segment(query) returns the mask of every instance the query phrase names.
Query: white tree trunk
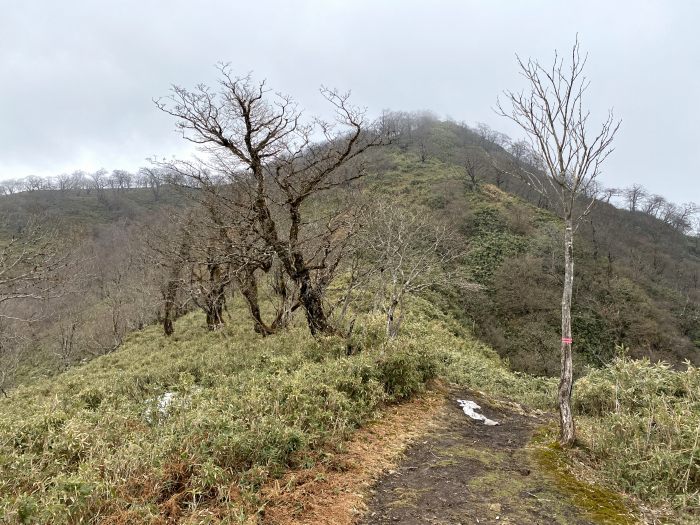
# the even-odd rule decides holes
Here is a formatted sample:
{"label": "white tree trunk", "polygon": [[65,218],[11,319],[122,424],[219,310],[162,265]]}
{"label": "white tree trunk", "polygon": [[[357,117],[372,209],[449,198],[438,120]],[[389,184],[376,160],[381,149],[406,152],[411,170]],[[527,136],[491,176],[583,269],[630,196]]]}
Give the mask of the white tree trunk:
{"label": "white tree trunk", "polygon": [[560,442],[562,446],[569,446],[573,444],[575,439],[575,429],[571,407],[571,397],[573,382],[571,313],[573,286],[574,261],[573,256],[573,225],[570,217],[565,222],[566,227],[564,243],[565,247],[565,273],[562,300],[561,362],[561,373],[558,394],[558,399],[560,419]]}

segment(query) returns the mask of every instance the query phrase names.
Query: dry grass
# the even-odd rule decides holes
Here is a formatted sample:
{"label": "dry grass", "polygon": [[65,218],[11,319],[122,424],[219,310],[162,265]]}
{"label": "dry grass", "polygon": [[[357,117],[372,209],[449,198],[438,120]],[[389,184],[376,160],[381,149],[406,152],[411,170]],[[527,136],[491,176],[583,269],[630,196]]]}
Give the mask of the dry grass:
{"label": "dry grass", "polygon": [[258,523],[268,525],[352,525],[366,510],[365,499],[369,489],[381,474],[396,465],[402,453],[411,442],[427,432],[434,423],[434,417],[445,404],[445,397],[439,386],[421,397],[388,408],[382,412],[379,419],[357,432],[343,452],[334,456],[331,464],[320,464],[312,468],[295,470],[263,488],[262,495],[267,503],[265,515]]}

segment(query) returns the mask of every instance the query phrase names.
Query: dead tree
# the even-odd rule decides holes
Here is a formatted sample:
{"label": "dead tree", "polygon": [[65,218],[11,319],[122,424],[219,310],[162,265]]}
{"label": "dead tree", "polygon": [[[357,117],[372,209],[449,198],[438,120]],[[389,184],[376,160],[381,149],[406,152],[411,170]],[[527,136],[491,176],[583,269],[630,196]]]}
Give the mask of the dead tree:
{"label": "dead tree", "polygon": [[591,133],[589,126],[589,112],[584,108],[583,98],[589,83],[583,72],[587,57],[581,56],[578,39],[572,48],[569,64],[556,53],[552,66],[546,67],[532,59],[525,61],[518,58],[521,74],[528,80],[528,90],[523,92],[504,92],[510,107],[507,111],[498,101],[498,114],[512,120],[526,132],[545,167],[544,173],[532,172],[522,169],[518,173],[526,182],[549,200],[564,222],[565,275],[561,305],[562,314],[561,353],[561,374],[558,392],[560,420],[560,444],[570,446],[575,440],[575,429],[571,407],[571,397],[573,382],[571,310],[573,288],[574,266],[573,242],[576,230],[595,202],[595,195],[590,197],[603,162],[612,151],[611,143],[619,127],[611,112],[597,133]]}
{"label": "dead tree", "polygon": [[[208,165],[217,177],[201,177],[201,170],[196,171],[194,183],[207,192],[223,181],[236,182],[242,178],[246,179],[250,209],[254,210],[257,233],[279,260],[285,272],[298,288],[300,302],[305,312],[310,331],[314,334],[333,333],[324,305],[324,284],[332,267],[333,256],[344,236],[340,214],[333,215],[326,223],[329,227],[322,232],[307,233],[310,222],[308,201],[327,189],[345,185],[363,176],[365,172],[358,159],[365,150],[382,142],[380,135],[368,126],[363,112],[349,104],[349,95],[322,87],[321,93],[335,110],[336,125],[317,119],[305,123],[297,106],[290,97],[271,93],[264,82],[255,84],[250,77],[239,78],[232,75],[228,66],[221,66],[218,92],[200,84],[194,91],[174,86],[169,97],[156,101],[157,107],[177,119],[177,126],[185,139],[201,146],[208,154]],[[324,139],[321,143],[315,141],[320,136]],[[183,170],[191,177],[193,172]]]}

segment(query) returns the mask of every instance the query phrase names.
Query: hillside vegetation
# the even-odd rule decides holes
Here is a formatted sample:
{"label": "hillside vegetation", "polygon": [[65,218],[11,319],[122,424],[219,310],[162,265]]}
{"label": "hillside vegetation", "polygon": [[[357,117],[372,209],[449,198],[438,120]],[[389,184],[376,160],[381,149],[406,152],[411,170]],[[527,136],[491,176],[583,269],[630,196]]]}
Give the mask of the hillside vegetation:
{"label": "hillside vegetation", "polygon": [[[205,195],[164,174],[173,185],[120,189],[36,190],[0,197],[4,246],[25,233],[33,220],[44,226],[43,242],[67,258],[47,279],[57,286],[35,303],[20,300],[0,311],[0,433],[0,515],[5,523],[238,523],[263,517],[266,501],[260,487],[295,467],[333,461],[333,452],[386,405],[412,398],[436,380],[545,409],[553,409],[559,361],[562,258],[560,222],[536,194],[498,169],[498,162],[525,162],[515,145],[489,132],[423,115],[394,114],[399,129],[394,143],[366,150],[363,179],[330,179],[328,188],[299,206],[304,242],[290,241],[272,258],[268,245],[221,242],[223,207],[211,211],[207,197],[225,195],[230,186],[212,184]],[[700,249],[688,232],[641,211],[620,209],[600,200],[577,237],[573,332],[577,382],[574,390],[581,445],[570,454],[595,469],[598,480],[664,510],[677,522],[696,519],[700,504],[698,372],[700,341]],[[425,267],[405,290],[395,287],[401,272],[378,248],[418,229],[416,245],[402,248]],[[309,308],[300,306],[299,290],[311,283],[322,299]],[[247,274],[231,271],[232,260],[254,261]],[[284,227],[291,219],[276,207],[269,213]],[[321,324],[307,322],[312,307],[320,307]],[[394,220],[395,229],[379,227],[385,218]],[[283,268],[290,249],[299,257]],[[306,273],[293,271],[298,260]],[[31,320],[13,320],[8,312]]]}
{"label": "hillside vegetation", "polygon": [[[558,369],[560,278],[563,263],[558,220],[536,202],[518,182],[495,173],[485,153],[504,150],[463,126],[428,119],[420,122],[408,139],[404,134],[396,145],[371,153],[367,163],[370,174],[362,183],[362,194],[371,201],[390,196],[391,201],[450,225],[455,229],[457,249],[462,251],[463,278],[483,286],[481,292],[468,294],[443,286],[434,289],[434,298],[497,350],[514,368],[536,374],[555,375]],[[29,375],[46,374],[110,350],[130,330],[161,317],[161,291],[167,278],[167,268],[158,267],[148,255],[154,232],[173,235],[168,215],[193,205],[183,194],[161,187],[158,200],[151,189],[102,190],[101,196],[85,192],[35,191],[0,197],[0,209],[9,228],[15,228],[35,212],[43,211],[50,223],[61,225],[61,235],[67,235],[87,279],[80,282],[80,302],[74,292],[61,300],[62,319],[48,319],[49,326],[39,330],[41,345],[35,340],[22,342],[22,359],[28,365],[19,368],[18,381]],[[700,327],[699,289],[700,255],[696,240],[679,233],[658,220],[640,212],[631,213],[600,201],[583,227],[577,249],[577,282],[573,307],[577,368],[603,365],[613,359],[615,344],[626,344],[633,356],[665,360],[679,367],[685,359],[699,363]],[[467,176],[462,160],[472,157],[479,163],[475,186]],[[62,332],[74,325],[76,335],[68,352],[60,349]],[[116,244],[127,248],[116,252],[111,248]]]}
{"label": "hillside vegetation", "polygon": [[[312,338],[299,318],[285,334],[262,338],[241,320],[243,304],[231,305],[232,320],[223,331],[209,332],[203,328],[201,314],[190,314],[177,321],[177,335],[166,339],[155,326],[132,334],[119,350],[49,379],[16,389],[11,398],[0,402],[0,518],[2,523],[166,523],[246,523],[263,517],[267,498],[260,488],[291,469],[321,463],[333,469],[334,454],[357,428],[371,420],[382,407],[420,394],[433,379],[548,410],[553,408],[555,381],[512,372],[492,350],[472,338],[460,323],[430,303],[419,299],[412,306],[400,337],[387,340],[381,316],[363,314],[353,341],[357,354],[347,356],[347,341],[340,337]],[[662,516],[689,524],[700,507],[700,472],[698,468],[698,369],[675,373],[668,366],[618,357],[606,368],[591,371],[576,382],[575,397],[582,447],[573,450],[575,458],[596,467],[598,480],[662,509]]]}
{"label": "hillside vegetation", "polygon": [[584,432],[582,439],[588,453],[593,457],[597,468],[622,489],[656,505],[670,505],[698,516],[700,511],[700,371],[691,365],[683,372],[674,371],[665,363],[651,364],[648,359],[633,360],[623,354],[602,369],[592,370],[577,382],[575,400],[579,412],[583,417],[579,419]]}
{"label": "hillside vegetation", "polygon": [[[564,260],[561,251],[561,225],[523,184],[496,171],[487,155],[506,155],[505,151],[462,125],[429,120],[412,131],[412,139],[375,157],[376,181],[367,181],[370,192],[424,206],[459,230],[465,249],[465,265],[470,279],[484,286],[481,294],[450,294],[448,289],[440,291],[455,316],[474,326],[477,332],[516,368],[537,374],[556,375],[559,365],[561,278]],[[627,344],[632,355],[681,365],[686,358],[698,364],[700,343],[700,253],[695,240],[640,212],[630,212],[599,201],[583,227],[575,250],[577,258],[573,310],[573,329],[579,370],[585,364],[600,366],[612,360],[616,344]],[[475,158],[478,167],[476,184],[471,183],[464,166],[464,159]]]}
{"label": "hillside vegetation", "polygon": [[[286,333],[262,339],[241,322],[230,322],[224,330],[211,333],[203,329],[198,313],[177,321],[178,336],[167,340],[154,326],[133,334],[117,352],[94,360],[57,377],[17,389],[11,399],[0,403],[0,514],[5,523],[164,523],[167,518],[189,523],[208,521],[240,522],[264,512],[265,501],[258,492],[261,485],[292,467],[332,460],[332,451],[382,406],[420,393],[431,379],[437,378],[544,406],[551,404],[553,382],[512,374],[492,351],[468,337],[455,323],[426,302],[417,302],[401,336],[387,342],[380,319],[365,316],[355,342],[361,352],[347,357],[345,340],[338,338],[313,339],[299,322]],[[241,315],[241,305],[232,315]]]}

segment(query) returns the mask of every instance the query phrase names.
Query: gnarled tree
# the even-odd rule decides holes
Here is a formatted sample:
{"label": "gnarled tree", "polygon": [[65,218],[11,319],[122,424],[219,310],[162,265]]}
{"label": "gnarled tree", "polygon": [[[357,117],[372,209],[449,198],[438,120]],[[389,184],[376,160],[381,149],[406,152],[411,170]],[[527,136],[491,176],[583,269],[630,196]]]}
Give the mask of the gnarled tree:
{"label": "gnarled tree", "polygon": [[589,124],[589,113],[583,105],[583,98],[589,83],[583,73],[587,56],[581,56],[578,39],[573,47],[568,62],[556,53],[552,66],[546,67],[532,59],[525,61],[518,58],[521,73],[527,81],[529,90],[521,92],[506,91],[505,96],[511,107],[506,110],[498,101],[499,114],[512,120],[526,132],[544,168],[543,172],[531,172],[521,168],[518,173],[526,182],[546,198],[564,222],[565,273],[561,305],[561,373],[558,394],[560,421],[560,444],[568,446],[574,443],[575,429],[571,407],[571,397],[573,382],[571,309],[573,289],[574,267],[573,241],[576,230],[595,202],[595,184],[603,162],[612,151],[611,143],[619,127],[611,112],[598,131],[592,133]]}
{"label": "gnarled tree", "polygon": [[305,122],[295,102],[289,96],[273,93],[262,83],[254,83],[250,77],[234,77],[227,66],[221,66],[218,91],[199,84],[193,91],[175,86],[167,98],[156,101],[158,108],[175,117],[184,138],[200,146],[208,156],[208,169],[182,170],[201,189],[214,194],[213,188],[222,184],[245,184],[246,205],[254,212],[256,233],[271,250],[292,282],[298,287],[299,301],[305,312],[310,331],[314,334],[333,332],[323,301],[324,293],[346,234],[343,210],[333,210],[322,220],[309,217],[307,202],[327,189],[345,185],[363,176],[365,172],[358,159],[365,150],[382,142],[380,134],[367,123],[364,112],[349,104],[349,95],[322,87],[321,93],[335,110],[336,122],[332,124],[317,118]]}

